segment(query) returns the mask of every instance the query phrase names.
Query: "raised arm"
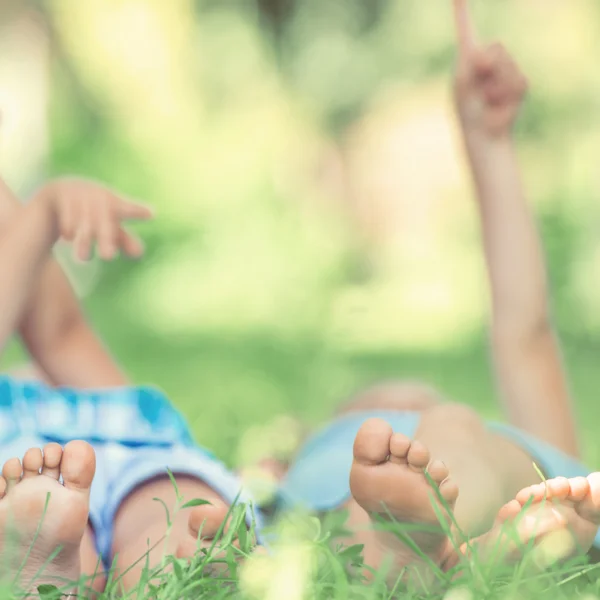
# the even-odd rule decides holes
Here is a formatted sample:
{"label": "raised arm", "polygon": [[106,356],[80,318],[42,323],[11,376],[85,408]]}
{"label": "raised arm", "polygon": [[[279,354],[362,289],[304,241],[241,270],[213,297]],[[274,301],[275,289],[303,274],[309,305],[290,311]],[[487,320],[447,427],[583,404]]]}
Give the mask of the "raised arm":
{"label": "raised arm", "polygon": [[458,62],[455,85],[456,106],[476,189],[492,302],[492,332],[493,358],[500,390],[506,412],[511,423],[560,448],[572,455],[578,455],[577,438],[570,397],[557,340],[550,316],[544,259],[538,234],[525,198],[512,136],[512,129],[527,88],[527,82],[510,56],[501,45],[481,46],[476,40],[467,5],[468,0],[454,0],[454,6],[458,39]]}
{"label": "raised arm", "polygon": [[[125,385],[127,379],[87,322],[68,281],[57,262],[48,254],[43,260],[44,264],[36,271],[37,275],[29,288],[30,292],[20,307],[20,317],[12,330],[17,327],[31,356],[54,384],[81,387],[102,387]],[[88,198],[92,206],[102,202],[101,195],[110,193],[93,183],[76,180],[62,180],[51,183],[40,190],[31,205],[60,196],[65,203],[72,203],[82,197]],[[5,184],[0,181],[0,242],[13,229],[13,222],[24,209]],[[78,243],[90,246],[86,239],[94,233],[93,228],[98,226],[99,219],[90,211]],[[113,241],[118,246],[122,241],[128,245],[127,253],[134,255],[141,250],[133,238],[126,237],[120,229],[113,234],[119,237]]]}

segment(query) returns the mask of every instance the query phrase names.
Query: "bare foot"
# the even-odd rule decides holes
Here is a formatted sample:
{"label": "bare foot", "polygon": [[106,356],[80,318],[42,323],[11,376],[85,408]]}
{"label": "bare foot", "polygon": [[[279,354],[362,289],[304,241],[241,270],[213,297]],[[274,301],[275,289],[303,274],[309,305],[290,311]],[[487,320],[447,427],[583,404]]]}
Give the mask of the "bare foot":
{"label": "bare foot", "polygon": [[578,477],[569,479],[560,477],[525,488],[518,493],[515,499],[504,506],[500,511],[495,525],[490,531],[472,542],[471,547],[475,549],[480,557],[487,559],[492,557],[509,563],[518,561],[523,557],[524,549],[531,546],[540,548],[551,538],[556,541],[552,550],[555,558],[564,560],[578,554],[582,555],[589,551],[592,546],[600,524],[600,473],[593,473],[586,478]]}
{"label": "bare foot", "polygon": [[[431,461],[429,452],[424,445],[401,434],[394,433],[390,425],[381,419],[370,419],[363,424],[356,437],[354,445],[354,460],[350,477],[350,486],[353,497],[370,516],[374,526],[376,539],[381,550],[379,560],[390,554],[394,559],[395,573],[406,567],[418,568],[420,581],[431,568],[431,562],[438,566],[442,565],[453,547],[439,520],[436,511],[449,521],[448,508],[453,510],[458,494],[458,486],[448,478],[448,470],[441,461]],[[391,517],[400,524],[410,525],[412,531],[406,531],[413,543],[429,561],[415,551],[411,544],[407,544],[391,531],[380,531],[377,521]],[[448,507],[443,507],[425,475],[425,470],[439,489],[439,493]]]}
{"label": "bare foot", "polygon": [[[95,454],[90,445],[80,441],[72,441],[63,449],[57,444],[48,444],[44,449],[44,453],[37,447],[27,451],[22,462],[15,458],[8,460],[4,465],[0,479],[0,562],[15,569],[10,574],[18,578],[16,582],[23,591],[31,592],[44,583],[53,585],[67,593],[76,593],[76,585],[72,585],[73,589],[65,589],[68,583],[78,582],[80,575],[80,544],[88,522],[90,488],[95,472]],[[64,484],[58,483],[62,474]]]}

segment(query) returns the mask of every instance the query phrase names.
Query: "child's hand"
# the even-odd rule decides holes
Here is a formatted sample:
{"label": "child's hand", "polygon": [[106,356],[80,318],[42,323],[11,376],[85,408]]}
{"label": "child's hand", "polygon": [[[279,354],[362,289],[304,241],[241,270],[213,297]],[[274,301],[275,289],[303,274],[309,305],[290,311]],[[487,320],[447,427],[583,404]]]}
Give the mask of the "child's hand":
{"label": "child's hand", "polygon": [[153,213],[148,207],[125,200],[106,188],[89,181],[74,179],[61,179],[52,182],[43,188],[40,193],[41,198],[49,203],[56,219],[59,235],[63,239],[73,243],[75,258],[86,262],[90,257],[93,245],[97,244],[99,256],[105,260],[111,260],[120,251],[132,258],[139,258],[144,252],[142,241],[124,229],[123,222],[130,220],[147,220],[153,218]]}
{"label": "child's hand", "polygon": [[512,58],[501,44],[482,46],[477,43],[468,8],[468,0],[453,0],[458,40],[458,62],[455,83],[455,95],[458,112],[466,133],[481,133],[490,137],[498,137],[509,133],[516,119],[521,104],[527,90],[527,81]]}

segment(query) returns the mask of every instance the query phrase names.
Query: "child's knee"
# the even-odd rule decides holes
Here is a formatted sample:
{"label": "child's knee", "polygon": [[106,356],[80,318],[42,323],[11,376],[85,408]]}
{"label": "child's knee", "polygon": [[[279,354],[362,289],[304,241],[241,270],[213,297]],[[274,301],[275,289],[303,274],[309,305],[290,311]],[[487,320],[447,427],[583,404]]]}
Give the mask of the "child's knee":
{"label": "child's knee", "polygon": [[373,410],[390,410],[423,412],[443,402],[441,394],[434,388],[418,381],[393,380],[381,382],[363,390],[351,398],[337,410],[337,414],[342,414],[347,412]]}
{"label": "child's knee", "polygon": [[479,414],[472,408],[466,405],[458,403],[446,403],[429,408],[424,412],[421,421],[420,428],[427,427],[438,427],[446,434],[451,434],[455,432],[461,435],[471,435],[478,436],[485,433],[486,429],[485,422]]}

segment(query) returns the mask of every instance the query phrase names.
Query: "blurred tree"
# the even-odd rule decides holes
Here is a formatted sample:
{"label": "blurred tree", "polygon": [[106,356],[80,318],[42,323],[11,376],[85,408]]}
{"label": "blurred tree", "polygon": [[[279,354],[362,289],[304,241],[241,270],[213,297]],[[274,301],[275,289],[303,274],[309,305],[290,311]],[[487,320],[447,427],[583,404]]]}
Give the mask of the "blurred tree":
{"label": "blurred tree", "polygon": [[277,40],[280,41],[286,30],[286,26],[293,15],[297,0],[256,0],[257,7],[265,25],[273,30]]}

